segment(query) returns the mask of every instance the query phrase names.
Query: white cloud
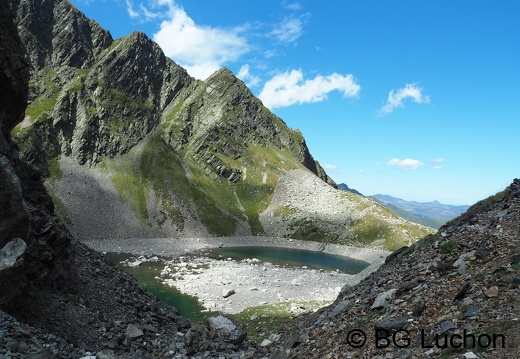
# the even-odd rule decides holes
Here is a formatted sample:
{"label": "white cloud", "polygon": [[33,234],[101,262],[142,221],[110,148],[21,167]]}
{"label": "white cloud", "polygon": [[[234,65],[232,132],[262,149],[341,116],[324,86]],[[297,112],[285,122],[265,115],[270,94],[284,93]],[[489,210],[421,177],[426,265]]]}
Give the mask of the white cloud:
{"label": "white cloud", "polygon": [[325,170],[334,171],[338,170],[339,168],[338,166],[331,164],[323,164],[323,167]]}
{"label": "white cloud", "polygon": [[326,99],[329,92],[336,91],[342,92],[344,97],[357,97],[361,88],[355,81],[354,77],[350,74],[344,76],[336,73],[326,76],[319,75],[312,79],[304,80],[302,70],[293,70],[290,72],[285,72],[277,75],[265,83],[264,87],[258,97],[262,100],[263,104],[270,109],[298,104],[316,102],[320,102]]}
{"label": "white cloud", "polygon": [[245,82],[247,86],[251,88],[257,86],[260,81],[260,77],[251,74],[250,70],[250,66],[247,64],[241,67],[237,75],[238,78]]}
{"label": "white cloud", "polygon": [[446,161],[446,158],[440,157],[442,158],[438,158],[430,160],[430,162],[436,163],[440,163]]}
{"label": "white cloud", "polygon": [[179,6],[172,0],[158,0],[156,4],[168,7],[167,18],[160,24],[160,30],[153,37],[167,55],[184,68],[195,78],[204,79],[220,68],[226,63],[235,61],[250,50],[246,39],[242,34],[244,29],[239,27],[231,28],[222,28],[197,25],[187,14],[184,9]]}
{"label": "white cloud", "polygon": [[400,167],[401,169],[406,170],[415,170],[424,165],[424,163],[418,160],[416,160],[408,158],[402,160],[397,158],[393,158],[387,162],[387,165]]}
{"label": "white cloud", "polygon": [[420,88],[414,83],[411,84],[406,84],[406,86],[397,90],[391,90],[388,96],[387,102],[378,112],[380,116],[383,116],[394,111],[396,107],[404,108],[404,100],[410,99],[416,103],[430,103],[430,97],[422,94],[422,88]]}
{"label": "white cloud", "polygon": [[283,1],[282,4],[283,7],[287,9],[294,10],[300,10],[301,8],[301,4],[296,2],[292,3],[286,2],[288,1]]}
{"label": "white cloud", "polygon": [[137,18],[141,15],[134,9],[133,5],[133,2],[130,0],[125,0],[126,5],[128,14],[132,18]]}
{"label": "white cloud", "polygon": [[[141,3],[139,5],[137,11],[134,7],[134,4],[132,0],[125,0],[126,8],[128,13],[131,18],[139,20],[142,22],[148,21],[156,19],[164,18],[165,15],[164,12],[155,12],[147,8]],[[164,1],[160,0],[157,4],[166,5]]]}
{"label": "white cloud", "polygon": [[280,42],[285,44],[294,42],[301,36],[302,32],[302,27],[303,23],[301,19],[297,18],[286,18],[280,22],[275,29],[271,31],[268,35],[274,37]]}

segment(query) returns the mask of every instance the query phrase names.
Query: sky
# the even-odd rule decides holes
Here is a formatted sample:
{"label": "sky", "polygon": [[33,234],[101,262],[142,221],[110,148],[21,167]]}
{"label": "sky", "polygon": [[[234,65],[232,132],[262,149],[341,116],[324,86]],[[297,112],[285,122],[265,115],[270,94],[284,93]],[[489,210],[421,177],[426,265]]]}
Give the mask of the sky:
{"label": "sky", "polygon": [[288,126],[301,131],[313,156],[337,183],[344,183],[366,195],[381,193],[409,200],[424,202],[436,200],[446,204],[472,204],[502,190],[520,174],[520,0],[487,1],[473,0],[349,0],[300,1],[268,0],[259,1],[202,0],[69,0],[79,9],[109,31],[115,39],[141,30],[159,44],[167,56],[186,69],[191,76],[203,80],[219,68],[226,67],[233,71],[270,110],[284,120]]}

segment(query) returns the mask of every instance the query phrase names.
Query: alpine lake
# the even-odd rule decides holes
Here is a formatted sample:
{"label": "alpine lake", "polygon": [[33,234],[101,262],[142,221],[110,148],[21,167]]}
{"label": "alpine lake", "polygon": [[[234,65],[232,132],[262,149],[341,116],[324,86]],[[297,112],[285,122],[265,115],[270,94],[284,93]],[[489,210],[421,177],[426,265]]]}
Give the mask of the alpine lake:
{"label": "alpine lake", "polygon": [[[351,274],[356,274],[368,267],[369,263],[344,256],[330,254],[322,252],[298,249],[279,247],[243,246],[245,247],[226,247],[207,249],[191,253],[184,257],[198,257],[202,256],[213,259],[242,261],[242,260],[255,258],[261,262],[266,262],[285,267],[300,268],[304,270],[311,270],[336,271]],[[178,290],[167,285],[157,278],[165,267],[165,262],[172,258],[165,256],[157,256],[158,260],[146,260],[138,265],[127,265],[139,256],[123,253],[107,253],[106,256],[123,270],[131,275],[145,288],[164,302],[176,308],[181,315],[195,322],[199,322],[213,313],[207,311],[199,302],[197,298],[183,293]]]}

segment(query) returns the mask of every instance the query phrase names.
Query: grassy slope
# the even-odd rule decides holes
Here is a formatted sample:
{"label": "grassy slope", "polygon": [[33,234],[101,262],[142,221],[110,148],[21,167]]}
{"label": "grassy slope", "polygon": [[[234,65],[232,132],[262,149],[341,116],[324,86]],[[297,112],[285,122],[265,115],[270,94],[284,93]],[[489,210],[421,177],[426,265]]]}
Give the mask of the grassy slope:
{"label": "grassy slope", "polygon": [[[252,234],[263,234],[263,229],[257,216],[268,206],[279,176],[285,170],[299,165],[295,162],[289,161],[281,168],[274,165],[280,162],[280,158],[288,155],[285,151],[270,147],[250,146],[248,159],[233,160],[220,154],[222,160],[235,167],[242,168],[244,162],[265,160],[265,167],[247,166],[245,178],[237,183],[232,183],[224,179],[215,180],[209,177],[198,164],[187,154],[182,160],[177,153],[158,136],[152,136],[123,156],[105,160],[108,171],[112,174],[113,180],[120,197],[130,205],[144,226],[149,225],[150,218],[147,208],[147,198],[152,189],[163,208],[178,228],[182,228],[183,217],[179,206],[193,203],[202,222],[211,234],[218,236],[232,236],[235,232],[238,218],[250,224]],[[188,171],[182,164],[184,160]]]}

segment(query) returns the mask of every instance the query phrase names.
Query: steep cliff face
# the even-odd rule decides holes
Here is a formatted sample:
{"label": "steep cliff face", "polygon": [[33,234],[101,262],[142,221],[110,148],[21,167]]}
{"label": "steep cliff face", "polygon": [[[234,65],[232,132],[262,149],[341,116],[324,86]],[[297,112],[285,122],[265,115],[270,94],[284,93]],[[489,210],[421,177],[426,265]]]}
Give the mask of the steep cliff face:
{"label": "steep cliff face", "polygon": [[135,33],[114,42],[110,34],[93,21],[88,19],[66,1],[22,1],[14,2],[21,38],[27,50],[31,64],[30,103],[25,121],[19,127],[29,129],[20,133],[22,156],[41,168],[47,167],[47,159],[63,154],[72,157],[81,164],[97,162],[100,157],[125,153],[147,135],[159,123],[161,110],[187,82],[191,81],[186,72],[164,56],[161,50],[142,33]]}
{"label": "steep cliff face", "polygon": [[16,303],[20,304],[19,298],[23,290],[33,286],[50,290],[67,290],[74,286],[75,272],[71,265],[72,255],[68,233],[60,224],[54,213],[52,201],[46,192],[41,181],[41,174],[17,159],[17,145],[11,141],[10,131],[22,119],[27,102],[29,71],[13,19],[12,13],[8,3],[2,0],[0,10],[2,18],[0,29],[0,90],[0,196],[2,204],[0,211],[0,284],[2,288],[0,296],[0,305],[10,307]]}
{"label": "steep cliff face", "polygon": [[[344,225],[352,222],[350,214],[321,226],[321,218],[310,212],[291,221],[260,220],[261,215],[271,204],[274,192],[281,179],[293,170],[305,170],[335,188],[335,183],[312,157],[301,133],[287,127],[283,120],[274,115],[228,69],[221,69],[204,81],[197,81],[164,55],[159,47],[142,33],[134,33],[114,41],[109,33],[77,11],[65,0],[40,1],[18,0],[14,4],[21,35],[31,62],[30,102],[24,121],[12,131],[20,146],[21,157],[50,176],[47,183],[63,214],[71,218],[71,230],[79,239],[137,237],[261,235],[265,233],[310,239],[308,231],[300,231],[297,224],[308,217],[321,236],[313,235],[314,239],[353,243],[356,239]],[[382,218],[383,227],[369,243],[388,232],[399,233],[397,243],[408,243],[427,233],[427,229],[408,224],[402,226]],[[280,209],[273,209],[273,215],[287,214],[282,203]],[[91,198],[105,198],[103,207]],[[305,197],[305,201],[312,203],[313,198]]]}
{"label": "steep cliff face", "polygon": [[24,278],[21,268],[22,262],[21,258],[27,247],[27,243],[19,238],[26,238],[29,228],[29,214],[23,195],[21,182],[13,166],[13,161],[16,149],[11,140],[10,131],[16,124],[22,120],[27,98],[28,90],[27,83],[29,76],[28,67],[24,60],[20,42],[9,6],[6,1],[0,1],[0,17],[5,20],[0,23],[0,73],[0,197],[2,204],[0,208],[0,285],[2,289],[0,293],[0,305],[4,305],[19,295],[23,284]]}
{"label": "steep cliff face", "polygon": [[31,67],[33,71],[33,76],[43,69],[51,67],[59,71],[60,75],[65,76],[65,81],[73,75],[75,69],[89,67],[94,63],[103,50],[110,46],[113,40],[109,32],[100,27],[97,23],[87,18],[67,1],[36,1],[12,0],[12,6],[16,15],[20,36],[28,54]]}
{"label": "steep cliff face", "polygon": [[[209,353],[213,356],[224,347],[227,351],[248,350],[242,343],[244,336],[231,347],[226,344],[231,334],[208,324],[196,325],[179,316],[175,309],[161,302],[143,289],[132,277],[120,271],[103,256],[92,251],[72,238],[59,218],[55,215],[53,202],[43,186],[42,173],[17,158],[18,150],[10,135],[10,130],[22,120],[27,101],[29,73],[9,4],[6,0],[0,0],[0,136],[0,275],[0,358],[79,358],[96,351],[97,356],[115,358],[154,358],[167,355],[185,358]],[[253,357],[254,349],[249,349],[249,357]]]}

